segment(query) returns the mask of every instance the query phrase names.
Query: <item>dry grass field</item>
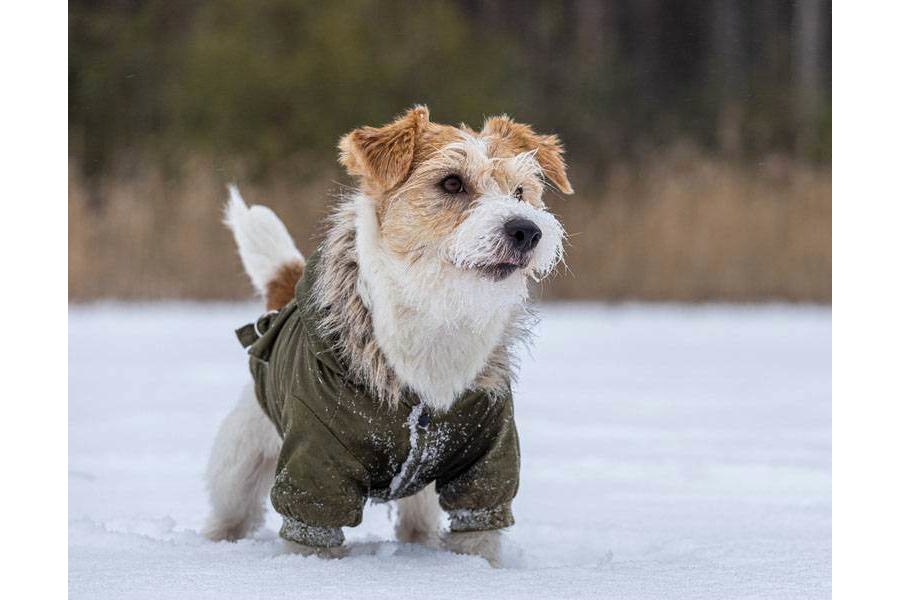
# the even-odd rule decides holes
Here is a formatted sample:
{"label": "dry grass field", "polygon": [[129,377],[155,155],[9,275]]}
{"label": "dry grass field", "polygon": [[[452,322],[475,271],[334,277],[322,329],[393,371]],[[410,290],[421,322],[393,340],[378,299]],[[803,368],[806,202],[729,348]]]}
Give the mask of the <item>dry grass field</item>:
{"label": "dry grass field", "polygon": [[[542,299],[579,299],[689,301],[805,301],[828,303],[831,299],[831,168],[810,166],[777,156],[751,164],[736,164],[682,147],[639,163],[612,166],[602,178],[580,165],[572,167],[575,196],[546,198],[569,232],[566,266],[538,292]],[[76,302],[103,299],[244,299],[251,294],[229,235],[220,222],[227,180],[211,160],[196,158],[185,165],[179,178],[168,178],[155,168],[138,168],[94,182],[89,190],[74,163],[70,169],[69,200],[69,297]],[[321,234],[322,220],[346,181],[336,169],[312,181],[281,172],[240,186],[249,202],[268,204],[285,220],[302,250],[308,253]]]}

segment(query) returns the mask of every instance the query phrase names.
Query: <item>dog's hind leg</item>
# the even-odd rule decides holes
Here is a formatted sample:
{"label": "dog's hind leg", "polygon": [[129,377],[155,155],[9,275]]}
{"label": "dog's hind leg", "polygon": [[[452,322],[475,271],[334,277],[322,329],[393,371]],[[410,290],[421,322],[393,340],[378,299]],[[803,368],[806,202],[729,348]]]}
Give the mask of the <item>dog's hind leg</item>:
{"label": "dog's hind leg", "polygon": [[210,540],[236,540],[252,534],[264,521],[264,500],[272,485],[281,441],[275,428],[256,401],[252,386],[248,386],[242,393],[239,403],[225,419],[221,425],[213,445],[206,474],[206,480],[212,506],[212,511],[203,533]]}
{"label": "dog's hind leg", "polygon": [[440,541],[439,532],[441,524],[442,509],[440,507],[434,483],[432,483],[412,496],[398,500],[397,505],[398,518],[394,528],[398,541],[405,543],[415,543],[433,547],[440,547]]}

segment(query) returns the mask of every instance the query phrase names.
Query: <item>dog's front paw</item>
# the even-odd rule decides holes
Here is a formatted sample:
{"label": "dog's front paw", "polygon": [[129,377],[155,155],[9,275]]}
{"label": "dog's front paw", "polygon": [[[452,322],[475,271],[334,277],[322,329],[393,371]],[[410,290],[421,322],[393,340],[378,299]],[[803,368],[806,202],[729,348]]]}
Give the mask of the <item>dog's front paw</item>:
{"label": "dog's front paw", "polygon": [[449,532],[444,535],[443,542],[445,548],[457,554],[473,555],[482,557],[494,568],[502,567],[501,560],[502,541],[500,532],[496,530],[489,531]]}
{"label": "dog's front paw", "polygon": [[399,529],[396,531],[397,541],[401,543],[416,544],[435,549],[442,549],[444,546],[440,533],[436,531],[406,530]]}

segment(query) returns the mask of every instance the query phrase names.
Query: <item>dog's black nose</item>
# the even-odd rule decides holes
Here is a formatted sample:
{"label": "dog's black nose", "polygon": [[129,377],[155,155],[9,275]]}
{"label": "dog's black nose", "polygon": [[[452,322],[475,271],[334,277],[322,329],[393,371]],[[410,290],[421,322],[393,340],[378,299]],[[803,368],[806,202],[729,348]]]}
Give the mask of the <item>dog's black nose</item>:
{"label": "dog's black nose", "polygon": [[536,224],[529,220],[525,219],[512,219],[504,224],[504,229],[513,247],[517,250],[524,252],[530,251],[536,247],[540,240],[542,235],[541,231]]}

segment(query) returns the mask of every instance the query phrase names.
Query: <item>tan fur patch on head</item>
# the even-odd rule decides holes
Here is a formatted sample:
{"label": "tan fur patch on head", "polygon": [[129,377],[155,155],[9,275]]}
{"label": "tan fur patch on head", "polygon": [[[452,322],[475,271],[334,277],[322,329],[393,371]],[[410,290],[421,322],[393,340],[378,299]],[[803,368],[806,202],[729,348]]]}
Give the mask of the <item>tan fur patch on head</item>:
{"label": "tan fur patch on head", "polygon": [[501,155],[514,156],[524,152],[535,152],[535,157],[542,169],[545,177],[563,193],[570,194],[574,192],[566,174],[566,164],[563,157],[564,149],[560,141],[556,135],[542,135],[535,133],[531,127],[525,124],[518,123],[506,115],[502,115],[486,119],[481,134],[492,140],[494,152]]}
{"label": "tan fur patch on head", "polygon": [[431,124],[426,132],[416,157],[415,165],[409,177],[392,197],[380,207],[381,223],[385,241],[395,253],[404,254],[413,259],[417,258],[428,245],[449,235],[465,218],[476,194],[462,194],[460,198],[454,198],[441,191],[438,184],[442,178],[452,174],[462,177],[471,192],[476,192],[479,179],[490,179],[492,170],[492,162],[484,153],[471,146],[477,139],[455,127]]}

